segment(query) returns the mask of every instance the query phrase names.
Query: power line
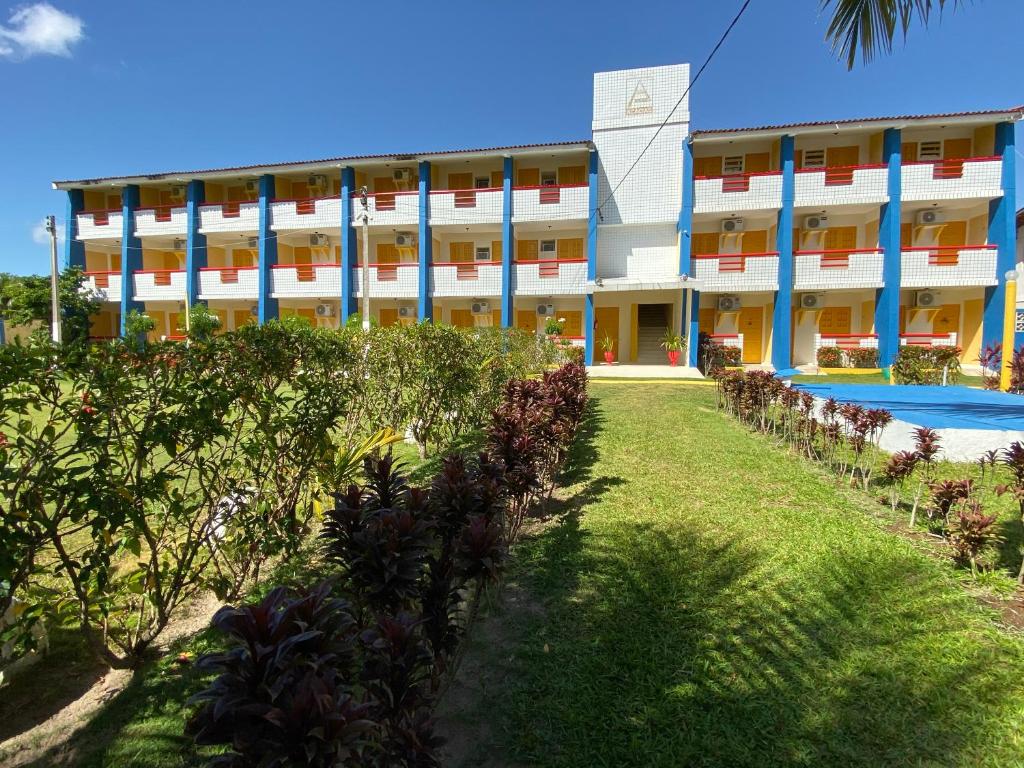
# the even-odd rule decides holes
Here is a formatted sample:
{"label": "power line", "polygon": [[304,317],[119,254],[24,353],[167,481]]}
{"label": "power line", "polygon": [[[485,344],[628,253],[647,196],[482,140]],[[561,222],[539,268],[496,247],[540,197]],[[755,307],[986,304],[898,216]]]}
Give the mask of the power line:
{"label": "power line", "polygon": [[609,193],[603,202],[596,206],[595,213],[599,214],[604,205],[608,203],[622,184],[639,163],[643,156],[650,148],[660,133],[686,98],[692,87],[699,79],[742,16],[752,0],[744,0],[743,4],[695,75],[692,79],[675,105],[656,130],[647,144],[630,167]]}

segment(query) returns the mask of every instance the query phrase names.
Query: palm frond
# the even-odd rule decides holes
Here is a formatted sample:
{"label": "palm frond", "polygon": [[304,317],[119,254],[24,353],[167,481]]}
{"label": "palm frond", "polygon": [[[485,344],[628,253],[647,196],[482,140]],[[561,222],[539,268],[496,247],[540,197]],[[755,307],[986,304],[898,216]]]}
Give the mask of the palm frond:
{"label": "palm frond", "polygon": [[848,69],[852,69],[859,53],[863,63],[868,63],[881,53],[891,53],[897,32],[901,32],[905,40],[911,25],[917,20],[925,27],[935,12],[941,13],[947,4],[956,9],[964,0],[821,0],[821,10],[825,12],[832,9],[832,18],[826,33],[826,40],[831,42],[833,52],[846,62]]}

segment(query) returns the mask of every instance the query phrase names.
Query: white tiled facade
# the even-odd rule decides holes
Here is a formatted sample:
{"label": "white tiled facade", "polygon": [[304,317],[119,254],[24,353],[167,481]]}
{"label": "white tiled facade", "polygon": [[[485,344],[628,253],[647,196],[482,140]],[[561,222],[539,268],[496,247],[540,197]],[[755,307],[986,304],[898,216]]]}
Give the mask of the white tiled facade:
{"label": "white tiled facade", "polygon": [[[906,339],[951,338],[964,347],[978,342],[980,318],[994,316],[992,288],[1001,285],[1006,240],[1000,205],[1014,206],[999,128],[1020,118],[1015,110],[690,132],[689,64],[595,73],[591,140],[394,156],[369,156],[167,175],[57,183],[71,195],[70,263],[84,263],[90,288],[109,306],[121,301],[121,280],[112,253],[128,264],[130,302],[158,302],[162,312],[199,300],[226,314],[230,329],[255,314],[316,311],[316,325],[338,325],[364,298],[361,264],[368,259],[370,312],[382,322],[410,322],[410,306],[420,319],[543,328],[549,310],[568,325],[564,335],[594,351],[598,337],[612,336],[620,363],[644,357],[643,338],[675,328],[695,344],[698,325],[718,343],[741,347],[745,363],[786,365],[784,337],[792,336],[796,364],[806,364],[827,340],[868,339],[884,350],[891,340],[875,331],[876,303],[898,301]],[[144,203],[119,208],[111,189],[136,187],[126,200]],[[923,291],[936,308],[910,306]],[[725,312],[720,298],[728,296],[737,308]],[[181,203],[184,184],[193,203]],[[183,272],[175,259],[187,250]]]}

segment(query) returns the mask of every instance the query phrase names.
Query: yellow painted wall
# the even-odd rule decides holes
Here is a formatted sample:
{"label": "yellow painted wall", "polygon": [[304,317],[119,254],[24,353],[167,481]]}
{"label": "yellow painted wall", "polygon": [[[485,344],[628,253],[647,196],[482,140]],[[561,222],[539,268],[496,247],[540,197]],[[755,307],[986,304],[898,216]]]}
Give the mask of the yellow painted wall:
{"label": "yellow painted wall", "polygon": [[278,245],[278,264],[290,265],[295,263],[295,250],[292,246],[279,242]]}
{"label": "yellow painted wall", "polygon": [[961,360],[968,364],[976,364],[981,350],[982,334],[982,323],[984,304],[983,299],[971,299],[963,302],[963,328],[960,340],[962,351]]}
{"label": "yellow painted wall", "polygon": [[973,136],[974,151],[975,156],[984,157],[994,156],[995,150],[995,128],[992,124],[975,129]]}
{"label": "yellow painted wall", "polygon": [[220,268],[226,266],[226,253],[224,248],[216,247],[208,247],[207,252],[207,266]]}
{"label": "yellow painted wall", "polygon": [[204,198],[206,202],[214,203],[225,202],[225,197],[224,186],[218,183],[206,182],[205,187]]}
{"label": "yellow painted wall", "polygon": [[870,164],[875,164],[883,162],[883,134],[879,132],[869,136],[868,151],[868,157],[867,162]]}
{"label": "yellow painted wall", "polygon": [[984,244],[987,242],[988,230],[988,218],[985,214],[969,218],[967,225],[967,244],[974,245]]}

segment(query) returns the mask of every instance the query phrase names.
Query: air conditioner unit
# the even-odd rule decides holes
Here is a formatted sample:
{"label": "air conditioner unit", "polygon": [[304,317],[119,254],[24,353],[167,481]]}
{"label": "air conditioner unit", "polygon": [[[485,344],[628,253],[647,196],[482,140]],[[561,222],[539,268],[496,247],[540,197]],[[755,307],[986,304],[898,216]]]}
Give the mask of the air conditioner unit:
{"label": "air conditioner unit", "polygon": [[258,317],[259,308],[257,304],[255,304],[250,306],[250,315],[254,317]]}
{"label": "air conditioner unit", "polygon": [[740,298],[737,296],[724,295],[718,297],[717,306],[718,311],[725,312],[730,312],[739,310],[741,306]]}
{"label": "air conditioner unit", "polygon": [[820,301],[819,295],[812,293],[805,293],[800,296],[800,309],[814,309],[818,308]]}
{"label": "air conditioner unit", "polygon": [[187,187],[184,185],[173,185],[170,189],[170,194],[169,194],[171,201],[177,203],[182,202],[186,199],[187,191]]}
{"label": "air conditioner unit", "polygon": [[254,250],[259,248],[259,240],[258,236],[248,237],[247,243],[247,247]]}
{"label": "air conditioner unit", "polygon": [[315,174],[308,176],[307,185],[310,194],[322,194],[326,193],[328,186],[328,180],[326,175],[320,174]]}
{"label": "air conditioner unit", "polygon": [[938,305],[938,296],[933,291],[918,291],[915,295],[915,307],[920,308],[930,308]]}
{"label": "air conditioner unit", "polygon": [[320,317],[328,318],[334,316],[334,305],[327,303],[318,303],[315,308],[315,316]]}
{"label": "air conditioner unit", "polygon": [[555,312],[554,304],[538,304],[536,310],[537,316],[546,317],[553,316]]}
{"label": "air conditioner unit", "polygon": [[411,248],[416,246],[417,242],[417,237],[415,233],[411,232],[397,232],[395,238],[395,246],[401,248]]}
{"label": "air conditioner unit", "polygon": [[393,181],[397,183],[411,183],[413,176],[413,172],[411,168],[395,168],[393,171]]}
{"label": "air conditioner unit", "polygon": [[178,251],[182,251],[186,249],[187,245],[186,239],[182,238],[175,238],[173,242],[173,250]]}
{"label": "air conditioner unit", "polygon": [[252,195],[257,195],[259,191],[259,185],[258,181],[254,180],[249,180],[245,182],[245,190],[247,194]]}
{"label": "air conditioner unit", "polygon": [[539,253],[547,255],[554,255],[557,251],[556,240],[541,240],[539,247]]}
{"label": "air conditioner unit", "polygon": [[721,221],[721,232],[726,233],[738,233],[744,231],[744,220],[741,218],[728,218]]}
{"label": "air conditioner unit", "polygon": [[398,306],[398,316],[402,319],[415,319],[417,315],[417,310],[415,306],[406,305]]}
{"label": "air conditioner unit", "polygon": [[486,315],[490,314],[490,306],[488,301],[477,301],[472,303],[471,308],[472,315]]}
{"label": "air conditioner unit", "polygon": [[491,249],[487,246],[483,247],[479,247],[475,249],[475,261],[480,262],[491,262]]}
{"label": "air conditioner unit", "polygon": [[925,226],[932,225],[936,225],[945,222],[945,212],[940,209],[929,209],[920,211],[916,215],[915,220],[916,224]]}
{"label": "air conditioner unit", "polygon": [[804,229],[813,230],[825,229],[828,225],[828,217],[824,215],[811,215],[804,218]]}
{"label": "air conditioner unit", "polygon": [[314,233],[309,236],[309,246],[317,248],[329,247],[330,243],[329,237],[327,235],[319,233]]}

